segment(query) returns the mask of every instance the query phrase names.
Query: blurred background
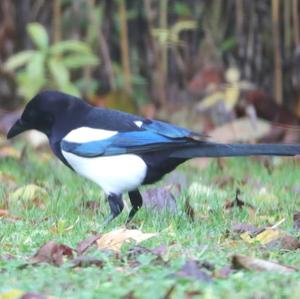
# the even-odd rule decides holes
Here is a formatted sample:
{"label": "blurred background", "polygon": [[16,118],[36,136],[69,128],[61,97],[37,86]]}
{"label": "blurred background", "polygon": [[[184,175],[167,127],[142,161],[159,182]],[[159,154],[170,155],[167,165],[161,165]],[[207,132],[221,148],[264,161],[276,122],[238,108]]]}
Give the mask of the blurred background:
{"label": "blurred background", "polygon": [[121,110],[167,121],[199,131],[205,131],[215,139],[222,141],[262,142],[298,142],[300,137],[299,129],[300,107],[300,32],[299,19],[300,5],[298,0],[129,0],[0,0],[0,132],[4,135],[27,102],[40,90],[55,89],[81,97],[92,104]]}

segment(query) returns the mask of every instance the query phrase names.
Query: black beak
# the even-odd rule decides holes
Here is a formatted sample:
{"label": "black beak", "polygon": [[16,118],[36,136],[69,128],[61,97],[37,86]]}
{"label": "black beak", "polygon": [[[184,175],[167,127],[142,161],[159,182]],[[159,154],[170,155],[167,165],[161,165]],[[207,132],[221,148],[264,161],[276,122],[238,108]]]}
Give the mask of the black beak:
{"label": "black beak", "polygon": [[11,128],[7,134],[7,138],[9,139],[16,136],[21,133],[29,129],[30,129],[29,125],[20,119],[15,122],[15,123]]}

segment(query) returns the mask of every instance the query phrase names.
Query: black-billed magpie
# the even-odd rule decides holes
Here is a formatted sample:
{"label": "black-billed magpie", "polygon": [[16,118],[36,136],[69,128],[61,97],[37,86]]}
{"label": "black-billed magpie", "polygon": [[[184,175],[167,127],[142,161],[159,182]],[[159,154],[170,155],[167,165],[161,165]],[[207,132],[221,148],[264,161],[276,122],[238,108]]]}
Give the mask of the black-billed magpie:
{"label": "black-billed magpie", "polygon": [[205,135],[196,133],[186,129],[163,122],[144,118],[115,110],[96,108],[78,98],[56,91],[44,91],[35,96],[27,105],[21,117],[13,126],[6,137],[11,138],[27,130],[35,129],[47,135],[52,151],[63,163],[76,172],[98,184],[107,194],[111,212],[105,223],[110,221],[120,214],[124,206],[122,199],[122,194],[128,192],[132,206],[127,222],[129,222],[142,205],[142,198],[138,189],[141,185],[154,183],[186,160],[196,157],[211,157],[265,155],[294,156],[300,154],[300,145],[292,144],[221,144],[207,141]]}

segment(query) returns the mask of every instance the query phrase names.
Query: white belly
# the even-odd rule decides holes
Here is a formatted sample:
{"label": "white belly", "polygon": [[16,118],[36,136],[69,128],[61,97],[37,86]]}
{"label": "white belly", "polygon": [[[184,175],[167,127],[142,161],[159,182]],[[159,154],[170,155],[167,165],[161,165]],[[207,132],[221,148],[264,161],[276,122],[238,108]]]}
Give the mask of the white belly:
{"label": "white belly", "polygon": [[146,175],[147,166],[141,158],[132,154],[127,154],[115,156],[90,158],[82,157],[67,152],[61,151],[64,157],[77,173],[93,181],[101,187],[107,194],[111,193],[118,194],[136,189],[143,181]]}

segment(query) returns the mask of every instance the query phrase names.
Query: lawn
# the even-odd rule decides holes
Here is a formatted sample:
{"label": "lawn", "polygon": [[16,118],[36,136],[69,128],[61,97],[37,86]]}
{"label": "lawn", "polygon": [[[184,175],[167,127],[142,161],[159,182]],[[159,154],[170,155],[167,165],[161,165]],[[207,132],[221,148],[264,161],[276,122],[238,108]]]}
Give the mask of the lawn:
{"label": "lawn", "polygon": [[[51,240],[75,248],[79,242],[95,233],[104,234],[122,226],[125,222],[127,214],[126,209],[121,216],[104,228],[101,224],[108,213],[108,206],[103,193],[97,186],[77,176],[55,159],[46,151],[33,151],[30,147],[20,159],[11,157],[0,158],[0,209],[7,210],[9,214],[0,217],[0,298],[18,298],[17,293],[33,292],[59,298],[240,298],[300,298],[300,272],[283,273],[275,268],[271,271],[255,271],[232,265],[232,256],[237,255],[255,257],[300,269],[300,249],[288,248],[288,244],[276,238],[271,242],[255,241],[250,243],[236,228],[237,224],[251,224],[257,227],[271,227],[297,240],[300,232],[293,222],[293,214],[300,210],[300,163],[293,159],[260,159],[247,158],[225,159],[221,161],[212,160],[208,166],[200,169],[188,163],[178,169],[173,181],[186,178],[187,184],[182,186],[181,194],[176,196],[177,208],[176,212],[168,210],[141,209],[131,224],[144,233],[158,233],[154,237],[143,242],[138,246],[132,242],[125,244],[119,252],[99,249],[96,245],[89,247],[85,255],[102,261],[101,265],[74,266],[67,258],[60,267],[45,263],[28,265],[28,258],[34,255],[41,246]],[[30,183],[42,187],[44,192],[34,196],[17,196],[15,190]],[[232,208],[237,187],[241,190],[240,199],[246,204]],[[143,189],[165,187],[170,181],[167,176],[161,183]],[[187,198],[192,208],[193,220],[186,206]]]}

